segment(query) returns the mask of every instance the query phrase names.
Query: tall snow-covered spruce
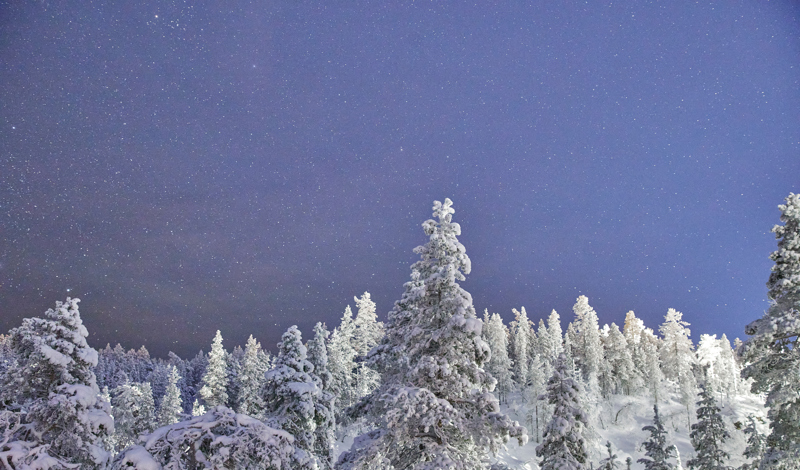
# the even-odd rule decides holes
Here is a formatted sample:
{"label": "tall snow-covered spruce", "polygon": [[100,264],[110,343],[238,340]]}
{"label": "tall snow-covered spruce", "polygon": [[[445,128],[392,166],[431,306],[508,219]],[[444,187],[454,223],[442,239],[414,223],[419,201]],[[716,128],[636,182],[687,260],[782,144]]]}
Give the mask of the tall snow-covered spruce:
{"label": "tall snow-covered spruce", "polygon": [[456,238],[460,233],[460,226],[452,221],[452,202],[446,198],[444,202],[434,201],[433,214],[438,220],[428,220],[422,225],[430,242],[414,249],[422,258],[412,266],[411,280],[405,284],[405,292],[389,314],[385,336],[369,355],[369,363],[382,374],[381,385],[357,405],[356,410],[367,414],[376,426],[374,430],[358,437],[349,451],[341,455],[336,465],[338,469],[475,469],[488,467],[487,451],[494,452],[512,436],[524,444],[528,438],[525,429],[500,412],[499,403],[492,393],[496,381],[481,368],[490,356],[489,346],[481,339],[482,322],[476,316],[470,294],[458,285],[470,271],[470,261],[463,246]]}
{"label": "tall snow-covered spruce", "polygon": [[84,469],[105,468],[111,455],[104,449],[104,442],[114,430],[109,404],[101,398],[93,369],[98,363],[98,352],[86,343],[88,332],[81,320],[78,307],[79,299],[67,298],[66,302],[56,302],[56,308],[47,310],[44,318],[25,318],[21,326],[10,331],[10,349],[16,360],[6,371],[0,383],[0,428],[3,432],[2,452],[15,451],[17,468],[80,468]]}
{"label": "tall snow-covered spruce", "polygon": [[199,392],[199,394],[209,408],[220,405],[225,405],[228,400],[227,386],[228,384],[226,352],[223,347],[221,333],[218,329],[213,340],[211,350],[209,354],[208,365],[203,380],[203,385]]}
{"label": "tall snow-covered spruce", "polygon": [[780,219],[785,225],[775,225],[772,230],[778,240],[778,249],[769,256],[775,262],[767,284],[771,305],[762,317],[746,326],[745,333],[750,336],[740,350],[747,366],[742,371],[743,377],[753,379],[751,388],[754,393],[767,393],[766,403],[771,431],[767,441],[767,449],[760,468],[800,468],[800,353],[798,341],[800,337],[800,194],[789,194],[784,204],[778,206],[782,213]]}
{"label": "tall snow-covered spruce", "polygon": [[588,426],[587,416],[582,409],[580,402],[580,388],[571,375],[565,354],[561,353],[557,359],[553,375],[548,379],[547,392],[542,398],[546,398],[549,404],[554,407],[553,415],[544,432],[543,441],[536,449],[537,456],[541,457],[540,468],[544,470],[583,470],[587,468],[587,454],[583,431]]}

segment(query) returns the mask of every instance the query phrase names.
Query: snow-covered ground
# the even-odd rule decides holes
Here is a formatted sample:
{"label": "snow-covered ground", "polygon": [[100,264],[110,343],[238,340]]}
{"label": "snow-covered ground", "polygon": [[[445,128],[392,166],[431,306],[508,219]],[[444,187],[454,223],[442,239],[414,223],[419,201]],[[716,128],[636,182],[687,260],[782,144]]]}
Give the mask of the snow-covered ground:
{"label": "snow-covered ground", "polygon": [[[643,465],[635,462],[645,455],[640,449],[640,444],[648,438],[649,433],[641,429],[653,422],[653,399],[636,396],[614,395],[600,402],[595,416],[598,424],[586,433],[588,451],[595,468],[600,460],[606,457],[605,443],[609,441],[623,468],[626,457],[632,458],[632,469],[643,469]],[[747,435],[743,432],[747,417],[750,413],[762,420],[758,425],[762,433],[768,433],[768,424],[762,397],[749,393],[728,398],[716,396],[725,422],[731,437],[724,445],[731,458],[728,464],[736,468],[745,462],[742,453],[746,446]],[[521,447],[513,439],[493,461],[504,463],[514,470],[539,470],[538,459],[535,453],[536,445],[535,434],[526,421],[527,404],[522,402],[520,395],[512,395],[502,409],[512,418],[529,427],[530,441]],[[687,409],[678,402],[677,393],[666,393],[659,405],[659,411],[669,434],[669,442],[677,446],[683,464],[695,455],[690,440],[690,424],[687,420]],[[354,439],[350,436],[336,442],[336,455],[350,448]],[[695,411],[691,409],[691,423],[696,422]]]}
{"label": "snow-covered ground", "polygon": [[[632,469],[640,469],[645,467],[635,462],[644,456],[644,452],[639,450],[641,444],[650,434],[641,428],[652,423],[653,415],[653,400],[636,396],[613,395],[600,403],[597,412],[597,424],[586,435],[590,460],[596,468],[599,461],[607,456],[605,444],[609,440],[623,468],[626,457],[631,457],[633,462]],[[748,414],[752,414],[764,421],[758,425],[762,434],[768,431],[763,398],[755,395],[745,394],[729,398],[717,396],[718,404],[731,437],[725,444],[725,449],[732,456],[728,464],[737,467],[745,462],[742,453],[746,446],[747,437],[743,431]],[[669,434],[669,442],[676,445],[683,463],[695,455],[689,438],[690,430],[686,408],[678,402],[676,393],[668,393],[659,404],[659,411]],[[525,446],[520,446],[515,442],[510,442],[505,450],[498,455],[496,460],[516,470],[539,470],[538,459],[535,453],[537,443],[533,432],[529,432],[531,438]],[[524,423],[526,414],[526,404],[521,403],[518,396],[512,396],[504,409],[512,418]],[[692,408],[691,423],[697,421]]]}

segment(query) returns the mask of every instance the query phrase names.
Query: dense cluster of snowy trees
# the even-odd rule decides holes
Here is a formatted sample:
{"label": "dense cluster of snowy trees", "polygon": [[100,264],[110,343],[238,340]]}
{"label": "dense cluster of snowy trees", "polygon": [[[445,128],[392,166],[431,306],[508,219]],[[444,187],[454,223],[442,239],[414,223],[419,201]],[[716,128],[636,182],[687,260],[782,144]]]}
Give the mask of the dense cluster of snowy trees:
{"label": "dense cluster of snowy trees", "polygon": [[[795,347],[800,328],[800,196],[792,194],[781,207],[783,224],[775,227],[779,248],[771,257],[776,263],[769,280],[770,310],[746,328],[751,338],[734,349],[726,336],[701,335],[696,346],[681,312],[669,308],[657,333],[628,311],[621,330],[615,323],[601,326],[587,296],[577,298],[572,319],[563,330],[561,317],[556,311],[534,323],[524,308],[514,309],[515,320],[506,325],[499,314],[487,312],[479,320],[469,293],[459,286],[471,268],[449,200],[434,203],[434,218],[422,224],[429,241],[414,250],[421,256],[384,326],[368,293],[355,298],[356,316],[348,305],[334,330],[319,322],[306,342],[295,325],[284,333],[273,358],[251,335],[245,346],[225,350],[221,331],[213,338],[210,351],[185,360],[171,353],[167,359],[152,358],[145,348],[126,351],[119,345],[96,351],[85,342],[88,333],[81,321],[77,298],[58,303],[41,318],[29,318],[0,340],[0,468],[18,469],[197,468],[344,469],[488,469],[493,455],[512,438],[524,446],[530,437],[541,469],[623,468],[609,441],[604,459],[591,462],[586,446],[598,421],[597,404],[614,396],[644,397],[656,406],[638,462],[648,469],[682,469],[678,454],[670,443],[657,407],[666,395],[679,397],[696,453],[686,463],[690,469],[726,469],[730,457],[721,446],[729,436],[716,401],[751,391],[766,394],[771,433],[763,435],[752,416],[744,431],[749,436],[742,469],[800,469],[800,359]],[[510,419],[500,408],[512,396],[521,401],[527,427]],[[337,457],[334,443],[355,436],[353,446]]]}

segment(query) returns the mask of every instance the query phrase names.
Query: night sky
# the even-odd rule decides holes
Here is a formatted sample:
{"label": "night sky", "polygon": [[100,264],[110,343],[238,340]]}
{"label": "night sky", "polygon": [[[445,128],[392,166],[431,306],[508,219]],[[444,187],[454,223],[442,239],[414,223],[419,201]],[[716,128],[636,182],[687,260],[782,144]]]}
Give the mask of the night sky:
{"label": "night sky", "polygon": [[434,200],[452,199],[473,270],[464,283],[481,315],[485,307],[511,321],[511,308],[524,306],[535,321],[556,308],[566,328],[577,296],[587,295],[603,323],[621,323],[630,309],[656,329],[670,306],[683,312],[696,342],[702,332],[744,337],[743,325],[763,314],[778,208],[789,192],[800,192],[800,6],[791,1],[647,2],[489,2],[468,7],[462,2],[280,2],[214,1],[172,2],[0,2],[0,333],[19,325],[23,317],[40,316],[58,300],[78,296],[92,346],[148,347],[152,354],[190,356],[208,347],[217,328],[229,350],[252,334],[272,351],[283,330],[296,323],[306,335],[317,320],[333,328],[354,296],[370,291],[382,320],[403,291]]}

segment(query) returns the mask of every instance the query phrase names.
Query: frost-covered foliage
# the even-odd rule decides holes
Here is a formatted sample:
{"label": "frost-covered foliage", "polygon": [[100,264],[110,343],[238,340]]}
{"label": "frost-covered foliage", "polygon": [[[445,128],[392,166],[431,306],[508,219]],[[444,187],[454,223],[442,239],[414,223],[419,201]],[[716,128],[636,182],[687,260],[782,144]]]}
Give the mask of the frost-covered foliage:
{"label": "frost-covered foliage", "polygon": [[515,321],[511,323],[511,327],[513,358],[513,378],[517,385],[518,389],[522,390],[526,387],[528,374],[529,341],[531,326],[525,309],[523,306],[520,311],[514,309],[512,310],[515,315]]}
{"label": "frost-covered foliage", "polygon": [[173,470],[218,469],[312,470],[317,468],[312,457],[294,445],[294,438],[287,432],[270,428],[262,422],[246,415],[238,414],[223,406],[218,406],[201,416],[157,429],[142,439],[142,445],[128,448],[115,457],[112,470],[131,468],[146,470],[163,468]]}
{"label": "frost-covered foliage", "polygon": [[607,455],[604,459],[599,462],[598,470],[617,470],[621,468],[621,464],[618,460],[618,456],[613,453],[611,444],[608,440],[606,443]]}
{"label": "frost-covered foliage", "polygon": [[771,431],[767,441],[768,446],[761,468],[800,468],[800,351],[798,341],[800,334],[800,194],[790,194],[783,205],[778,206],[782,213],[780,219],[785,225],[775,225],[772,230],[778,240],[778,249],[769,256],[775,262],[767,284],[771,304],[763,317],[747,325],[744,331],[750,336],[739,351],[747,365],[742,372],[743,377],[752,379],[752,392],[767,394],[766,403]]}
{"label": "frost-covered foliage", "polygon": [[312,373],[314,367],[307,359],[307,348],[302,344],[301,334],[296,326],[291,326],[282,336],[281,341],[278,345],[279,351],[272,370],[266,372],[266,380],[262,394],[265,407],[264,413],[266,422],[272,426],[290,433],[294,436],[296,446],[310,453],[314,450],[317,406],[320,396],[320,390]]}
{"label": "frost-covered foliage", "polygon": [[332,381],[332,377],[328,369],[328,360],[326,343],[329,333],[324,324],[319,321],[314,328],[314,337],[308,344],[308,359],[314,367],[312,377],[316,382],[320,392],[315,404],[315,409],[314,453],[319,459],[321,468],[332,468],[334,452],[335,414],[335,397],[329,390]]}
{"label": "frost-covered foliage", "polygon": [[689,323],[682,320],[682,313],[670,308],[665,316],[665,320],[659,329],[663,337],[660,352],[664,376],[677,384],[681,395],[681,401],[688,409],[696,395],[697,386],[692,367],[696,362],[692,341],[689,337],[691,333],[687,327]]}
{"label": "frost-covered foliage", "polygon": [[263,412],[264,406],[261,396],[261,390],[265,381],[264,375],[269,368],[268,358],[262,350],[260,343],[256,341],[254,337],[250,335],[245,346],[241,369],[239,377],[239,387],[237,412],[251,416],[258,416]]}
{"label": "frost-covered foliage", "polygon": [[638,389],[641,380],[634,365],[630,350],[625,337],[614,322],[608,329],[608,334],[603,337],[605,360],[602,370],[604,374],[602,382],[605,393],[622,393],[629,395]]}
{"label": "frost-covered foliage", "polygon": [[360,298],[354,297],[358,310],[354,323],[354,332],[352,340],[353,349],[359,359],[355,376],[355,393],[358,398],[368,394],[379,385],[380,377],[376,371],[365,363],[364,359],[367,354],[378,342],[384,334],[384,324],[377,321],[376,310],[376,304],[371,300],[369,292],[365,292]]}
{"label": "frost-covered foliage", "polygon": [[541,396],[553,407],[553,415],[544,432],[543,441],[536,449],[536,455],[542,458],[540,465],[541,470],[582,470],[587,468],[587,452],[583,433],[588,424],[587,415],[583,410],[580,400],[581,391],[579,386],[573,378],[565,354],[558,357],[552,376],[548,380],[546,395]]}
{"label": "frost-covered foliage", "polygon": [[667,433],[660,418],[657,404],[654,407],[654,416],[652,425],[645,426],[641,429],[650,433],[648,440],[642,443],[646,457],[638,459],[637,462],[644,464],[646,470],[675,470],[676,466],[667,460],[677,457],[677,448],[673,445],[667,445]]}
{"label": "frost-covered foliage", "polygon": [[197,416],[201,416],[205,414],[206,414],[206,410],[205,406],[199,403],[199,400],[196,399],[193,404],[191,411],[191,415],[196,417]]}
{"label": "frost-covered foliage", "polygon": [[546,330],[546,335],[539,334],[542,353],[547,362],[552,364],[564,350],[563,346],[562,327],[561,329],[560,317],[556,310],[552,310],[548,318]]}
{"label": "frost-covered foliage", "polygon": [[489,361],[485,365],[485,370],[497,380],[497,384],[496,388],[500,402],[503,402],[512,388],[511,369],[511,363],[508,353],[508,336],[507,331],[499,314],[495,313],[490,316],[487,310],[484,317],[483,338],[489,346],[491,350],[491,356]]}
{"label": "frost-covered foliage", "polygon": [[176,423],[181,420],[182,410],[182,405],[180,393],[177,384],[180,379],[176,366],[170,366],[170,372],[168,378],[168,382],[165,393],[158,408],[157,417],[157,426],[164,426]]}
{"label": "frost-covered foliage", "polygon": [[213,407],[226,404],[228,400],[228,379],[226,353],[223,347],[221,333],[218,329],[213,340],[211,350],[209,354],[208,363],[203,379],[203,385],[199,392],[200,396],[208,407]]}
{"label": "frost-covered foliage", "polygon": [[756,419],[752,414],[747,417],[747,424],[743,432],[748,436],[747,441],[747,445],[743,453],[745,457],[752,460],[740,467],[740,470],[757,470],[766,450],[767,447],[766,436],[759,431],[756,425]]}
{"label": "frost-covered foliage", "polygon": [[598,317],[595,311],[589,304],[587,296],[580,296],[573,307],[575,316],[574,329],[576,335],[572,344],[573,354],[573,359],[580,368],[584,378],[588,383],[597,382],[603,360],[603,350],[600,337]]}
{"label": "frost-covered foliage", "polygon": [[[328,345],[329,370],[332,376],[330,391],[335,395],[338,410],[343,410],[354,404],[359,397],[356,389],[354,373],[356,352],[352,344],[355,330],[351,309],[348,304],[339,325],[332,333]],[[339,414],[337,421],[347,422],[346,416]]]}
{"label": "frost-covered foliage", "polygon": [[112,403],[115,426],[115,431],[116,450],[119,451],[137,442],[140,435],[149,433],[156,427],[154,403],[150,383],[129,383],[122,385],[113,391]]}
{"label": "frost-covered foliage", "polygon": [[44,318],[28,318],[23,320],[23,325],[10,331],[10,349],[16,360],[5,372],[0,389],[3,403],[15,417],[7,417],[9,423],[18,423],[13,432],[6,428],[5,446],[29,450],[37,455],[29,454],[21,460],[50,458],[91,469],[104,467],[111,455],[103,448],[105,440],[114,429],[109,404],[101,399],[93,369],[98,359],[97,352],[86,343],[88,332],[81,322],[78,306],[79,299],[67,298],[66,302],[56,302],[56,308],[47,310]]}
{"label": "frost-covered foliage", "polygon": [[377,321],[376,308],[375,304],[371,299],[369,292],[364,292],[360,298],[354,297],[355,302],[358,310],[354,323],[353,346],[357,355],[364,356],[378,343],[384,334],[384,327],[383,323]]}
{"label": "frost-covered foliage", "polygon": [[377,429],[359,437],[349,451],[341,455],[337,465],[338,469],[362,469],[368,466],[378,469],[470,469],[483,467],[487,451],[494,452],[510,437],[517,437],[522,445],[526,440],[525,430],[499,411],[499,403],[492,393],[496,381],[481,368],[490,356],[489,346],[480,338],[483,323],[476,317],[471,296],[457,284],[470,272],[470,261],[463,246],[456,238],[460,233],[460,226],[452,221],[452,202],[448,198],[443,203],[436,201],[433,207],[435,219],[422,224],[430,242],[414,249],[422,258],[412,266],[411,280],[405,284],[405,292],[389,314],[385,336],[369,356],[370,365],[382,372],[382,385],[359,404],[358,411],[367,412]]}
{"label": "frost-covered foliage", "polygon": [[696,453],[695,457],[687,461],[690,470],[732,470],[730,466],[724,464],[730,457],[728,453],[722,450],[722,445],[730,436],[720,414],[720,409],[717,405],[709,385],[701,388],[700,399],[697,404],[697,423],[691,425],[692,430],[690,434],[691,441]]}

